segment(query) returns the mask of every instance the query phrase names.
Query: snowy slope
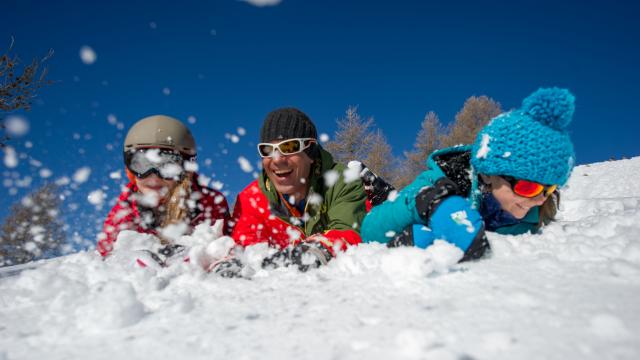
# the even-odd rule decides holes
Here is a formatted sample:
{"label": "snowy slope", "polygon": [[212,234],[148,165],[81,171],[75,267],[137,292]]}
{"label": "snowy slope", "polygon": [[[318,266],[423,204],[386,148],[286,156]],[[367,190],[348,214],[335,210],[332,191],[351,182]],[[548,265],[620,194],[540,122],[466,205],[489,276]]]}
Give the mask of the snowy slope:
{"label": "snowy slope", "polygon": [[168,359],[172,358],[233,359],[376,359],[397,358],[442,359],[640,359],[640,158],[577,167],[564,193],[559,220],[539,235],[505,236],[490,234],[493,255],[478,262],[452,266],[455,249],[441,243],[430,252],[411,248],[389,250],[379,245],[365,245],[351,250],[322,269],[303,274],[291,269],[257,272],[252,280],[219,278],[184,264],[157,272],[100,261],[94,254],[76,254],[0,281],[0,359],[54,359],[89,358]]}

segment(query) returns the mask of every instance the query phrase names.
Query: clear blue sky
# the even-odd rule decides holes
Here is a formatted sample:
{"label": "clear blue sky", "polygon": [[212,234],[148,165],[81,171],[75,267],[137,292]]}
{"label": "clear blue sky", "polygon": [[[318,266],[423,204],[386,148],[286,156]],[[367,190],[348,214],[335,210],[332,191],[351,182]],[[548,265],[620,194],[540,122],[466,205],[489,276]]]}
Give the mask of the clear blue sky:
{"label": "clear blue sky", "polygon": [[[362,116],[373,116],[398,155],[410,149],[424,114],[433,109],[445,123],[451,121],[469,95],[487,95],[500,102],[505,109],[517,107],[525,96],[542,85],[567,87],[577,96],[577,112],[570,128],[580,164],[640,155],[635,105],[640,94],[640,30],[637,19],[639,7],[634,2],[558,1],[320,1],[284,0],[275,6],[261,7],[234,0],[202,1],[110,1],[106,2],[21,0],[3,4],[0,45],[4,50],[15,37],[14,51],[26,62],[54,48],[55,56],[48,61],[49,78],[57,82],[41,91],[32,111],[26,115],[32,127],[27,135],[10,142],[25,157],[16,169],[3,169],[3,180],[32,176],[31,185],[18,188],[17,195],[9,195],[9,187],[2,187],[0,217],[5,218],[7,206],[44,181],[38,174],[43,166],[54,172],[48,180],[71,175],[78,167],[89,166],[93,170],[88,182],[67,188],[66,211],[71,230],[90,238],[109,208],[95,209],[85,199],[90,191],[102,188],[112,199],[122,183],[108,178],[108,173],[123,168],[120,147],[128,126],[145,116],[162,112],[184,120],[193,115],[197,121],[190,126],[200,147],[199,158],[202,172],[224,183],[232,202],[235,194],[251,181],[252,176],[241,171],[236,158],[242,155],[256,164],[255,145],[262,119],[272,108],[295,105],[310,115],[320,131],[333,136],[335,121],[349,105],[358,105]],[[80,61],[79,50],[85,44],[95,50],[98,60],[89,66]],[[224,136],[236,132],[239,126],[247,130],[236,144]],[[106,120],[111,113],[126,127],[120,131]],[[40,160],[42,167],[30,165],[28,159]],[[26,149],[26,140],[34,145]]]}

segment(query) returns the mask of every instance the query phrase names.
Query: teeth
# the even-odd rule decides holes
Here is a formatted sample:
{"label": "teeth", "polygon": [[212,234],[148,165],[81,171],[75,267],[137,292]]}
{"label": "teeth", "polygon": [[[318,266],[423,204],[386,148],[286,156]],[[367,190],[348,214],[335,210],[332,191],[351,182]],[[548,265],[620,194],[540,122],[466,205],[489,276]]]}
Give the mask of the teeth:
{"label": "teeth", "polygon": [[287,174],[292,170],[287,170],[285,171],[275,171],[273,172],[277,175],[282,175]]}

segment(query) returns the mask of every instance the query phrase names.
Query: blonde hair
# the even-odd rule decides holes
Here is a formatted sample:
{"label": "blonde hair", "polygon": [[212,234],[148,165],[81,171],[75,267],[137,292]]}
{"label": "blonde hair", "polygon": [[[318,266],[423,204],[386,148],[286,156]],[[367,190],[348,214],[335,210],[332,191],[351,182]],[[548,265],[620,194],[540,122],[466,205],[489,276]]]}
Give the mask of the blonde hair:
{"label": "blonde hair", "polygon": [[[187,223],[189,222],[187,218],[189,213],[186,201],[191,196],[191,187],[192,183],[191,176],[186,176],[179,181],[169,190],[166,202],[162,205],[163,209],[161,211],[157,211],[156,214],[161,219],[159,229],[165,228],[172,224],[177,224],[183,222]],[[166,245],[173,244],[172,240],[164,236],[159,231],[157,236],[160,240],[161,244]]]}

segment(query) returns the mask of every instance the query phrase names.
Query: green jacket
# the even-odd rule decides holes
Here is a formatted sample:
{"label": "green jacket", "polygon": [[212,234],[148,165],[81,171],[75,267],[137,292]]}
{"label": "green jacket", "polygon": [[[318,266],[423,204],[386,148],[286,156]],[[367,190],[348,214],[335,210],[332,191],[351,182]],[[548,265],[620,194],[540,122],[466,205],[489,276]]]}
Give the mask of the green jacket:
{"label": "green jacket", "polygon": [[[260,177],[239,194],[233,214],[235,225],[231,236],[244,246],[267,241],[273,246],[285,247],[291,243],[291,231],[297,230],[303,233],[303,238],[320,233],[332,242],[339,240],[348,244],[356,244],[361,242],[359,231],[366,212],[365,208],[366,194],[361,180],[357,176],[355,181],[346,182],[344,174],[347,167],[334,161],[330,153],[320,149],[320,161],[316,161],[311,167],[310,188],[306,200],[305,215],[301,218],[292,217],[285,205],[281,201],[277,191],[263,171]],[[326,184],[333,171],[338,177],[334,184]]]}

